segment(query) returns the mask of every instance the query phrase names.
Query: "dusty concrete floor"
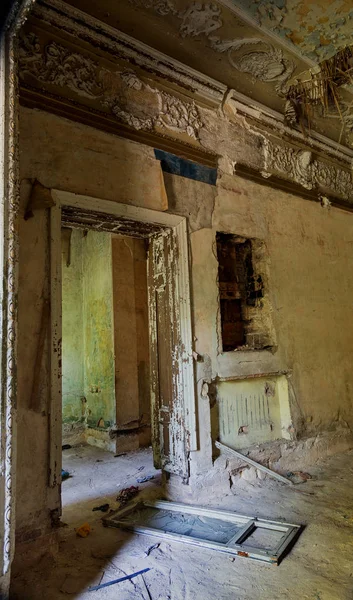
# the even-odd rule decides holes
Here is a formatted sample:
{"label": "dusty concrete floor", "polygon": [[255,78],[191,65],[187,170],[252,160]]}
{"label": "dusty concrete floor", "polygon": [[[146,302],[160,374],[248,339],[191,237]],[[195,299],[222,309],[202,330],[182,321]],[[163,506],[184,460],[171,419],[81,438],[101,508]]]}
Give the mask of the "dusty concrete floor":
{"label": "dusty concrete floor", "polygon": [[[101,524],[101,513],[92,511],[93,506],[107,502],[116,507],[115,497],[121,488],[136,484],[139,467],[145,466],[141,474],[156,473],[154,480],[141,486],[145,495],[161,494],[160,478],[153,468],[150,450],[138,451],[125,457],[115,458],[109,453],[88,447],[65,451],[63,465],[73,474],[72,478],[63,483],[63,520],[69,525],[60,529],[60,552],[56,559],[45,558],[35,567],[15,578],[12,588],[12,598],[24,600],[51,600],[71,597],[82,600],[150,600],[284,600],[348,600],[353,598],[353,452],[332,457],[310,469],[313,479],[293,488],[268,479],[251,483],[242,480],[223,498],[209,497],[209,505],[234,510],[240,513],[304,524],[305,529],[291,552],[277,568],[243,558],[233,558],[212,551],[174,543],[164,542],[147,557],[145,551],[157,540],[143,536],[134,536],[116,529],[104,528]],[[147,567],[152,570],[144,575],[148,587],[149,595],[140,576],[132,582],[126,582],[95,592],[88,592],[88,586],[114,579]],[[74,528],[88,520],[93,529],[87,538],[81,539],[76,536]]]}

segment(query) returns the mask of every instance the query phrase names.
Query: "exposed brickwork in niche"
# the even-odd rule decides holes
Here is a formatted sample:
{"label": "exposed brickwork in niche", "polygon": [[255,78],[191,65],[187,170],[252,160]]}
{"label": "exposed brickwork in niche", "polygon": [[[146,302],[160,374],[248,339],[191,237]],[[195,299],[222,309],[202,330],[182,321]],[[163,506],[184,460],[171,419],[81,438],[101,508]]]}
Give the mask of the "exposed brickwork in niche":
{"label": "exposed brickwork in niche", "polygon": [[241,349],[272,349],[274,345],[274,336],[266,287],[268,279],[267,274],[267,259],[265,246],[262,241],[246,239],[235,235],[218,232],[216,236],[218,264],[219,264],[218,275],[222,344],[222,351],[226,352]]}

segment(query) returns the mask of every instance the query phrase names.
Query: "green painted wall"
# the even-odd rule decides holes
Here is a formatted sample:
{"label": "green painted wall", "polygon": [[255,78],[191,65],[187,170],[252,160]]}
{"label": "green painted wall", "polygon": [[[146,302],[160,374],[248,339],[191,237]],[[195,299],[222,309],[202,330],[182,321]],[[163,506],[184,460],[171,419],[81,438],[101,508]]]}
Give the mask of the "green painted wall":
{"label": "green painted wall", "polygon": [[62,265],[62,333],[63,337],[62,346],[62,414],[64,423],[77,422],[83,421],[82,406],[82,397],[84,396],[83,339],[82,285],[82,232],[74,229],[71,236],[70,265],[67,267],[68,249],[67,244],[63,243]]}
{"label": "green painted wall", "polygon": [[63,376],[62,381],[63,403],[63,423],[85,423],[90,427],[105,429],[114,424],[116,420],[115,391],[115,369],[113,315],[113,293],[111,235],[89,231],[86,236],[80,230],[72,230],[70,257],[70,266],[66,266],[67,250],[63,253],[62,269],[63,277],[62,312],[63,334]]}
{"label": "green painted wall", "polygon": [[111,236],[107,234],[89,231],[82,241],[83,305],[84,353],[84,394],[87,400],[86,412],[88,426],[109,428],[116,420],[115,381],[114,335],[113,318],[113,290]]}

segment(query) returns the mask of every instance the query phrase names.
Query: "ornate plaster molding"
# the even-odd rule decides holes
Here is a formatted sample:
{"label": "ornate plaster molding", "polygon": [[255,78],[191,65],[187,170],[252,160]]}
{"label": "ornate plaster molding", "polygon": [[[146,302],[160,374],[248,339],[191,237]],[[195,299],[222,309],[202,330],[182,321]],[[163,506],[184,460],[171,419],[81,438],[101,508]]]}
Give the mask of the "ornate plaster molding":
{"label": "ornate plaster molding", "polygon": [[[183,10],[178,10],[177,5],[173,0],[128,0],[132,6],[151,9],[161,16],[171,14],[181,20],[179,31],[180,37],[191,37],[203,35],[208,39],[210,47],[215,51],[221,53],[226,52],[229,64],[238,71],[249,74],[256,79],[265,83],[275,83],[276,93],[283,97],[286,92],[286,84],[295,70],[296,66],[295,62],[285,57],[281,48],[277,48],[262,38],[246,38],[228,40],[213,36],[213,32],[221,29],[224,23],[221,17],[221,8],[216,2],[205,2],[193,1]],[[255,50],[251,47],[262,44],[262,49]]]}
{"label": "ornate plaster molding", "polygon": [[[217,37],[210,38],[211,46],[214,50],[221,53],[226,52],[230,64],[236,69],[241,72],[250,74],[259,81],[267,83],[275,83],[275,88],[278,95],[284,96],[287,89],[287,83],[295,70],[296,66],[294,61],[285,58],[281,49],[276,48],[260,38],[237,39],[231,40],[222,40]],[[248,47],[249,51],[241,54],[237,51]],[[253,46],[263,46],[259,49],[254,49]]]}
{"label": "ornate plaster molding", "polygon": [[292,181],[301,185],[308,190],[319,189],[328,191],[334,195],[338,195],[345,199],[350,199],[353,195],[353,176],[351,171],[345,170],[335,165],[326,163],[314,158],[310,150],[299,150],[289,146],[280,146],[275,144],[269,140],[264,140],[264,169],[262,173],[263,177],[269,177],[273,174]]}
{"label": "ornate plaster molding", "polygon": [[42,45],[34,32],[20,35],[20,54],[19,63],[21,80],[34,78],[37,83],[66,88],[81,98],[96,101],[103,110],[108,110],[116,117],[137,130],[141,129],[151,131],[160,128],[175,133],[183,133],[196,141],[202,123],[199,111],[194,102],[185,101],[164,91],[150,86],[140,79],[133,70],[129,70],[112,72],[101,66],[99,62],[54,41]]}
{"label": "ornate plaster molding", "polygon": [[173,0],[129,0],[129,2],[137,8],[146,7],[144,8],[152,9],[158,14],[162,16],[169,15],[167,14],[177,15],[179,11],[178,10]]}
{"label": "ornate plaster molding", "polygon": [[[172,15],[180,20],[179,33],[181,37],[192,37],[204,35],[215,52],[226,53],[229,64],[238,71],[249,74],[259,81],[266,83],[274,83],[276,92],[281,96],[285,95],[286,85],[296,68],[295,62],[284,56],[282,49],[275,47],[262,38],[224,40],[213,35],[223,27],[220,6],[214,2],[203,2],[192,1],[184,10],[179,10],[174,0],[128,0],[131,4],[138,8],[149,8],[161,16]],[[63,29],[67,32],[100,45],[111,53],[134,62],[144,68],[153,69],[156,74],[161,73],[186,88],[191,89],[200,96],[219,104],[226,90],[225,86],[195,71],[96,19],[58,0],[40,0],[34,12],[41,20]],[[263,47],[255,49],[259,45]]]}
{"label": "ornate plaster molding", "polygon": [[[118,57],[142,68],[151,73],[175,84],[205,103],[218,106],[221,102],[227,89],[225,85],[195,70],[102,22],[87,14],[59,0],[39,0],[34,8],[33,15],[42,21],[67,33],[92,44],[113,56]],[[160,2],[161,7],[164,2]]]}
{"label": "ornate plaster molding", "polygon": [[222,19],[220,18],[221,12],[221,8],[216,3],[212,2],[202,3],[195,1],[190,3],[184,11],[180,12],[178,16],[182,20],[179,31],[182,37],[192,37],[203,34],[209,37],[212,32],[217,30],[222,27],[223,23]]}
{"label": "ornate plaster molding", "polygon": [[347,168],[352,168],[353,154],[353,150],[314,131],[310,131],[310,136],[306,136],[298,129],[294,129],[285,124],[284,115],[234,90],[230,90],[223,104],[224,108],[230,106],[234,114],[244,118],[248,121],[258,124],[259,130],[270,127],[272,131],[276,132],[282,137],[320,153],[339,161],[347,166]]}

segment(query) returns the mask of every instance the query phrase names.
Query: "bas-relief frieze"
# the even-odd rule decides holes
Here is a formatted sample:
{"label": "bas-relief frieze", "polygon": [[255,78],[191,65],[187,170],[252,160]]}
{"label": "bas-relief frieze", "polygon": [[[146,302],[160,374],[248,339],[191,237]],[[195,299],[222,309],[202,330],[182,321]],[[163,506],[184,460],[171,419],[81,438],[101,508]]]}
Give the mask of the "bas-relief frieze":
{"label": "bas-relief frieze", "polygon": [[36,35],[31,32],[21,36],[20,45],[20,77],[22,81],[33,79],[39,83],[68,89],[82,98],[98,102],[102,109],[106,109],[118,119],[136,129],[153,130],[160,128],[176,133],[182,133],[196,140],[202,123],[199,111],[194,102],[185,101],[162,90],[152,87],[143,81],[131,70],[117,71],[113,72],[103,67],[96,61],[55,41],[42,45]]}
{"label": "bas-relief frieze", "polygon": [[[147,8],[162,18],[172,16],[178,24],[179,35],[183,38],[199,36],[206,38],[209,48],[227,57],[227,61],[237,72],[249,75],[257,81],[269,84],[280,98],[286,98],[289,84],[295,74],[296,63],[280,49],[263,37],[250,37],[238,39],[223,39],[220,34],[223,26],[227,24],[220,5],[214,2],[192,2],[182,9],[177,8],[177,0],[126,0],[135,8]],[[192,90],[196,97],[214,105],[219,105],[226,90],[226,86],[199,73],[193,72],[184,65],[179,64],[175,61],[170,62],[167,57],[158,56],[144,51],[139,51],[139,42],[105,24],[58,0],[40,0],[34,12],[37,17],[49,25],[58,26],[70,34],[97,44],[116,56],[124,55],[126,59],[156,74],[175,82],[188,90]],[[351,145],[353,137],[353,109],[351,101],[346,107],[341,100],[339,113],[345,126],[337,137]],[[288,100],[284,105],[286,122],[296,129],[297,123],[297,111]],[[333,114],[317,114],[319,131],[324,132],[326,120],[338,119],[334,111]]]}
{"label": "bas-relief frieze", "polygon": [[279,146],[273,143],[269,140],[264,140],[264,169],[262,173],[263,177],[269,177],[273,174],[277,174],[282,177],[293,181],[308,189],[322,188],[330,191],[335,195],[339,195],[346,199],[352,197],[353,181],[353,176],[348,170],[344,170],[332,164],[325,163],[321,161],[314,159],[311,151],[307,150],[300,150],[287,146]]}
{"label": "bas-relief frieze", "polygon": [[225,85],[204,75],[200,72],[195,71],[163,54],[146,46],[137,40],[81,11],[59,0],[37,0],[33,12],[33,16],[41,21],[45,28],[53,27],[103,50],[116,59],[121,58],[151,73],[183,88],[208,104],[218,106],[221,102],[226,89]]}
{"label": "bas-relief frieze", "polygon": [[[114,71],[106,69],[99,62],[71,48],[54,41],[43,44],[32,31],[22,35],[20,46],[20,76],[23,81],[30,84],[34,81],[45,86],[51,93],[58,93],[56,88],[65,88],[83,100],[90,100],[99,105],[102,111],[107,111],[121,121],[138,130],[152,131],[156,129],[163,130],[171,135],[181,133],[198,141],[200,129],[206,126],[205,115],[194,102],[185,101],[176,96],[151,86],[142,79],[131,68]],[[274,173],[282,177],[296,182],[308,189],[320,187],[330,190],[333,194],[348,198],[352,187],[352,178],[348,170],[339,169],[336,166],[314,160],[310,150],[297,150],[288,146],[277,146],[268,140],[264,140],[264,163],[263,176],[269,176]],[[292,65],[274,48],[263,43],[262,39],[244,39],[237,42],[221,42],[221,52],[230,52],[232,61],[238,60],[232,53],[254,45],[254,52],[242,54],[238,67],[245,69],[258,69],[257,77],[264,81],[272,81],[283,90]],[[199,31],[194,23],[189,30],[183,20],[184,35],[191,35],[191,31]],[[214,4],[209,18],[219,16]],[[204,18],[202,28],[211,27],[210,22]],[[212,43],[216,45],[220,43],[218,39],[212,37]],[[164,13],[167,8],[162,8],[162,3],[158,3],[159,9]],[[202,12],[205,5],[197,4],[198,9]],[[222,115],[214,113],[212,118],[217,119]],[[150,0],[150,5],[157,6],[157,3]],[[217,139],[213,151],[217,151]],[[273,57],[273,62],[269,61],[268,57]],[[172,5],[168,2],[169,12]],[[195,10],[196,3],[191,3]]]}

